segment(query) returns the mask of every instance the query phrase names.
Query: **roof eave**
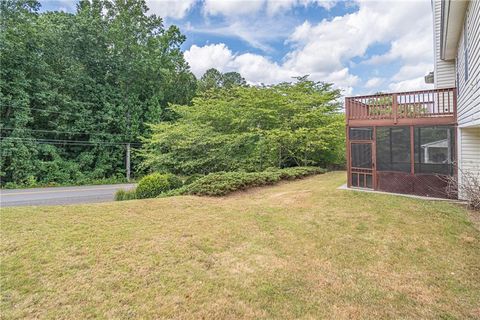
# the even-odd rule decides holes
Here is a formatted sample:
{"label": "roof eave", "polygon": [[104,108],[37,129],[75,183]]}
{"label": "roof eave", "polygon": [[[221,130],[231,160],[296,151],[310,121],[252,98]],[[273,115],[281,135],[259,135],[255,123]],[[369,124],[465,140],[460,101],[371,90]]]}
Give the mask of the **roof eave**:
{"label": "roof eave", "polygon": [[443,60],[451,60],[455,58],[458,44],[462,29],[465,15],[469,0],[446,0],[441,2],[441,12],[440,57]]}

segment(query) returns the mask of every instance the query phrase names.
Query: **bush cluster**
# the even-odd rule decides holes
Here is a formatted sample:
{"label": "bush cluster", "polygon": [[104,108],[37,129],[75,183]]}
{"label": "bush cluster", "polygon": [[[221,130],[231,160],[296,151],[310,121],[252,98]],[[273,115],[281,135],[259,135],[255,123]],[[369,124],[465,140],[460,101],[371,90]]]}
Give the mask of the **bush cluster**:
{"label": "bush cluster", "polygon": [[162,193],[166,192],[172,189],[178,188],[182,186],[182,181],[178,178],[172,174],[153,173],[142,178],[139,182],[137,186],[136,191],[137,198],[141,199],[148,198],[152,198],[156,197]]}
{"label": "bush cluster", "polygon": [[167,174],[153,173],[141,179],[138,184],[136,190],[119,190],[114,198],[118,201],[125,200],[160,197],[165,197],[179,195],[220,196],[240,190],[255,187],[275,184],[281,180],[292,180],[315,174],[323,173],[327,170],[317,167],[294,167],[285,169],[269,168],[262,172],[216,172],[205,176],[201,175],[194,175],[190,177],[183,183],[179,178],[172,174]]}
{"label": "bush cluster", "polygon": [[169,173],[165,174],[157,173],[153,173],[142,178],[137,185],[136,189],[132,190],[119,190],[115,196],[115,200],[119,201],[126,200],[139,199],[150,198],[154,198],[170,190],[177,189],[183,186],[183,183],[181,179],[174,175]]}
{"label": "bush cluster", "polygon": [[281,180],[292,180],[315,174],[325,173],[324,169],[316,167],[294,167],[296,168],[276,169],[271,169],[261,172],[223,172],[213,173],[196,180],[189,185],[174,193],[177,194],[187,194],[205,196],[221,196],[236,191],[254,187],[269,185],[273,184]]}

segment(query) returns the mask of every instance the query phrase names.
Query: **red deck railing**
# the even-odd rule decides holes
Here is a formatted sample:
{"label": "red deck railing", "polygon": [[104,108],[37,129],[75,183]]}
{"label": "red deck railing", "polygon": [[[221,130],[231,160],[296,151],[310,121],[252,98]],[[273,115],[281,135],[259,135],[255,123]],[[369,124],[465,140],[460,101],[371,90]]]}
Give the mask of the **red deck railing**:
{"label": "red deck railing", "polygon": [[346,97],[345,102],[347,120],[393,120],[395,124],[399,119],[435,118],[446,117],[455,118],[456,114],[456,92],[455,88],[449,88],[447,89],[441,89],[394,93],[381,94],[353,97]]}

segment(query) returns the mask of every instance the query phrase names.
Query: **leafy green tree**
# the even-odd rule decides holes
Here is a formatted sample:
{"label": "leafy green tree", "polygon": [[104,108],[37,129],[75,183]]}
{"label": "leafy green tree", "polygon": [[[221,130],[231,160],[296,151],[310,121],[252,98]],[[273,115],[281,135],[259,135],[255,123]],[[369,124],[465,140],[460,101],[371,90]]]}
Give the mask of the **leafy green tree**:
{"label": "leafy green tree", "polygon": [[222,83],[224,88],[230,88],[236,86],[244,86],[247,84],[245,79],[242,77],[240,73],[236,72],[227,72],[222,75]]}
{"label": "leafy green tree", "polygon": [[0,127],[2,136],[9,136],[0,140],[1,159],[0,164],[0,174],[7,180],[15,180],[28,185],[34,178],[33,173],[36,169],[35,158],[37,154],[37,147],[32,141],[31,133],[25,129],[28,124],[32,122],[33,118],[30,108],[32,97],[32,79],[41,74],[42,66],[38,53],[39,45],[37,38],[37,31],[35,27],[39,5],[37,1],[0,1],[0,17],[1,21],[0,38],[0,111],[1,122]]}
{"label": "leafy green tree", "polygon": [[209,90],[223,88],[231,88],[235,86],[244,86],[247,84],[244,78],[237,72],[232,72],[222,73],[214,68],[209,68],[204,74],[198,82],[198,91],[201,93]]}
{"label": "leafy green tree", "polygon": [[287,167],[305,165],[314,165],[325,166],[344,163],[344,116],[339,111],[339,91],[333,89],[329,84],[302,79],[295,83],[283,83],[278,85],[261,87],[248,87],[236,86],[232,88],[210,91],[194,99],[192,106],[175,105],[172,109],[180,116],[176,122],[151,125],[152,135],[145,139],[142,154],[144,158],[144,166],[153,170],[168,171],[180,174],[206,173],[218,171],[232,171],[239,170],[256,171],[271,167]]}
{"label": "leafy green tree", "polygon": [[220,88],[222,85],[222,73],[218,71],[218,70],[214,68],[209,68],[200,79],[198,83],[198,90],[201,92],[207,91],[207,90]]}
{"label": "leafy green tree", "polygon": [[[1,182],[18,184],[78,182],[125,175],[125,142],[138,143],[138,137],[147,133],[145,122],[171,121],[176,116],[169,108],[169,103],[189,105],[196,91],[196,80],[184,59],[180,47],[185,38],[176,26],[164,27],[161,18],[146,13],[148,9],[144,0],[81,0],[78,4],[76,13],[49,12],[39,13],[39,2],[31,0],[6,0],[0,2],[1,10],[0,54],[1,146]],[[137,164],[134,157],[133,167]]]}

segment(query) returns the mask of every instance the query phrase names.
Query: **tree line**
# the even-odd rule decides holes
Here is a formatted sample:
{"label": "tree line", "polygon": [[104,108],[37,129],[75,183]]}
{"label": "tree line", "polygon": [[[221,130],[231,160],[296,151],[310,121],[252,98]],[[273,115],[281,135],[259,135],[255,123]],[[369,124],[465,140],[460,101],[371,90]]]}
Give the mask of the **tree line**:
{"label": "tree line", "polygon": [[[305,164],[326,163],[329,157],[339,157],[339,152],[330,144],[321,148],[312,147],[320,137],[336,140],[324,132],[317,138],[314,132],[303,133],[307,145],[298,147],[304,157],[288,156],[293,151],[285,146],[286,141],[298,144],[300,138],[282,137],[282,151],[260,150],[259,144],[280,145],[280,136],[272,138],[273,130],[296,130],[301,128],[299,115],[296,124],[277,124],[286,113],[313,111],[322,116],[314,121],[306,113],[303,127],[333,124],[323,119],[338,120],[338,106],[335,102],[340,94],[330,86],[305,80],[295,84],[258,87],[248,86],[240,74],[233,72],[222,73],[211,68],[198,80],[192,74],[180,48],[186,38],[175,25],[165,27],[161,18],[150,14],[144,0],[80,0],[75,13],[55,12],[40,12],[40,3],[35,0],[5,0],[0,2],[0,130],[1,140],[0,177],[2,185],[31,185],[55,183],[86,183],[101,179],[119,179],[125,176],[125,153],[127,144],[141,151],[133,153],[132,166],[137,174],[157,169],[188,173],[240,168],[254,170],[273,165],[287,166],[299,163]],[[219,123],[217,128],[211,127],[217,117],[230,117],[230,131],[224,131],[228,123]],[[210,149],[203,154],[198,145],[224,144],[224,150]],[[257,151],[233,153],[235,143]],[[224,165],[211,166],[212,162],[226,161]],[[182,145],[190,151],[176,148],[175,144]],[[244,123],[242,128],[231,124]],[[162,133],[165,141],[157,140]],[[322,155],[312,156],[321,149]]]}
{"label": "tree line", "polygon": [[[189,104],[196,91],[196,80],[184,58],[179,46],[186,40],[176,26],[165,28],[161,18],[146,13],[148,9],[143,1],[130,0],[126,1],[79,1],[75,14],[60,12],[39,12],[40,4],[34,0],[9,0],[1,2],[0,62],[1,147],[1,184],[12,182],[18,184],[79,181],[124,176],[125,143],[138,144],[138,137],[146,133],[146,122],[172,121],[172,114],[168,107],[168,103]],[[133,158],[134,166],[139,160]]]}

